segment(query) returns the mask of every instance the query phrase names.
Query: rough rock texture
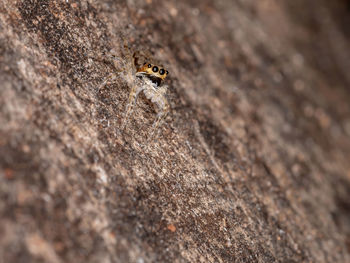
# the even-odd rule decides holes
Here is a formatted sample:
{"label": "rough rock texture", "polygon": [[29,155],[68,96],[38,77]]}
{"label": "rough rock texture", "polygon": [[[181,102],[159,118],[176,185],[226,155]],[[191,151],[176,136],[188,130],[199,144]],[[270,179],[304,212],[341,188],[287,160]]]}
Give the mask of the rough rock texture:
{"label": "rough rock texture", "polygon": [[[136,0],[122,1],[100,0],[1,0],[0,7],[0,263],[25,262],[265,262],[350,262],[350,88],[349,1],[300,0],[174,1]],[[116,71],[115,64],[127,64],[130,59],[124,51],[124,42],[133,51],[147,51],[171,72],[165,83],[171,87],[167,95],[172,109],[156,138],[149,140],[150,128],[158,110],[142,95],[125,130],[120,129],[130,88],[122,77],[101,90],[97,88],[111,72]]]}

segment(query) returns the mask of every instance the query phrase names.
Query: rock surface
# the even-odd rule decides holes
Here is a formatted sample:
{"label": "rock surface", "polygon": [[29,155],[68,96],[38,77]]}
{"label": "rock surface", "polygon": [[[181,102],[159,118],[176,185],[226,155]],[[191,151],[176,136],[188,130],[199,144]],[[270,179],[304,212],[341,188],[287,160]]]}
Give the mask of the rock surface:
{"label": "rock surface", "polygon": [[[132,0],[127,1],[95,0],[2,0],[0,7],[0,262],[138,262],[350,262],[350,90],[349,1],[302,0],[178,1]],[[125,129],[120,129],[130,88],[123,76],[99,91],[99,86],[117,67],[132,62],[124,49],[125,42],[131,51],[147,51],[171,72],[166,82],[171,111],[155,137],[149,140],[150,128],[158,110],[142,94]]]}

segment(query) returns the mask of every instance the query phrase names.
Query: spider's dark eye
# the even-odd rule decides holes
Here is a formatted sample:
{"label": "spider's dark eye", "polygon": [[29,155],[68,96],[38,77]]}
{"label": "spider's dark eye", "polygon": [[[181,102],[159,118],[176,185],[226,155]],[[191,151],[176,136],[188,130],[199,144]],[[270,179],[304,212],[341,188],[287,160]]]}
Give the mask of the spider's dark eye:
{"label": "spider's dark eye", "polygon": [[151,68],[153,66],[150,64],[148,64],[148,68]]}
{"label": "spider's dark eye", "polygon": [[169,73],[166,69],[166,73],[168,76]]}
{"label": "spider's dark eye", "polygon": [[152,70],[153,72],[157,72],[158,71],[158,67],[157,66],[153,66]]}
{"label": "spider's dark eye", "polygon": [[147,63],[145,61],[143,65],[146,65]]}
{"label": "spider's dark eye", "polygon": [[164,69],[160,69],[159,71],[160,75],[164,75],[165,71]]}

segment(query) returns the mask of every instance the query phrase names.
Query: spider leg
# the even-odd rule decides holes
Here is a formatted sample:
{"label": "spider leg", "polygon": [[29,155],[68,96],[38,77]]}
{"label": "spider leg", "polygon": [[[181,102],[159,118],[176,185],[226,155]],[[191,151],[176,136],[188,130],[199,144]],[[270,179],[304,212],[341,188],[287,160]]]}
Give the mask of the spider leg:
{"label": "spider leg", "polygon": [[125,67],[120,67],[121,62],[120,61],[119,59],[115,59],[114,57],[113,61],[114,73],[109,74],[105,79],[100,85],[98,88],[98,92],[99,91],[104,88],[107,84],[114,81],[121,75],[123,75],[120,73],[126,72]]}
{"label": "spider leg", "polygon": [[165,118],[167,115],[169,111],[169,104],[166,98],[162,96],[163,97],[159,97],[160,101],[158,104],[160,107],[161,105],[160,111],[159,111],[153,124],[152,127],[150,135],[150,138],[155,137],[154,134],[157,129],[161,123]]}
{"label": "spider leg", "polygon": [[132,82],[134,72],[136,72],[136,70],[133,62],[134,58],[128,46],[126,39],[123,38],[123,42],[124,52],[122,52],[122,55],[124,55],[124,62],[120,59],[116,59],[115,55],[109,57],[109,60],[113,61],[113,65],[115,69],[116,72],[109,75],[98,88],[98,90],[104,88],[107,84],[108,83],[113,81],[116,80],[119,75],[123,78],[129,83]]}
{"label": "spider leg", "polygon": [[108,83],[113,81],[116,80],[117,76],[118,78],[118,74],[117,73],[113,73],[109,75],[98,88],[98,92],[99,91],[104,88],[107,84]]}
{"label": "spider leg", "polygon": [[143,86],[133,85],[129,95],[129,97],[125,112],[124,119],[121,127],[122,131],[125,127],[127,123],[129,115],[131,114],[136,103],[139,93],[145,88],[141,87]]}
{"label": "spider leg", "polygon": [[126,64],[127,72],[129,72],[131,74],[135,74],[136,72],[136,68],[135,64],[137,61],[136,53],[132,53],[131,49],[130,49],[127,41],[123,37],[123,41],[124,55],[127,62],[128,60],[127,66]]}

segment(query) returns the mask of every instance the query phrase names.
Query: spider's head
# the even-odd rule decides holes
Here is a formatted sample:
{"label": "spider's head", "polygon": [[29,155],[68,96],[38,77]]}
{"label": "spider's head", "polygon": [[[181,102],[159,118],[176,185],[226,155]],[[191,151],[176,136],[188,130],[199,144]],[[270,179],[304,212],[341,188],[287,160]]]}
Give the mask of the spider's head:
{"label": "spider's head", "polygon": [[160,81],[165,79],[169,73],[168,71],[163,68],[148,63],[144,63],[144,65],[140,68],[137,71],[136,76],[146,76],[152,78],[159,79]]}

